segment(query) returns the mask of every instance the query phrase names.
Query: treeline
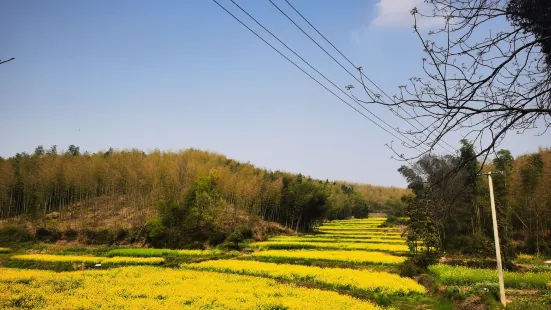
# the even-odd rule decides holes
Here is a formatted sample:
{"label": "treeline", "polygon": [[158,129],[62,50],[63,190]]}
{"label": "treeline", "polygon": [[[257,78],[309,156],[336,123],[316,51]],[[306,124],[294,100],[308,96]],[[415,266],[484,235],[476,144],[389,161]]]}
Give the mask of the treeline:
{"label": "treeline", "polygon": [[463,139],[460,154],[442,156],[428,155],[421,158],[412,166],[403,166],[398,170],[406,178],[414,196],[403,197],[407,205],[404,214],[410,217],[408,238],[412,245],[421,240],[438,250],[491,256],[494,252],[492,222],[489,193],[488,178],[479,172],[500,171],[504,174],[493,176],[493,183],[499,230],[503,256],[506,261],[518,253],[551,254],[551,149],[540,149],[537,153],[524,155],[514,159],[509,150],[501,150],[482,168],[482,164],[475,159],[474,146]]}
{"label": "treeline", "polygon": [[205,210],[203,201],[199,211],[209,215],[214,223],[218,217],[225,216],[223,221],[242,220],[243,216],[253,216],[282,225],[297,231],[308,231],[325,219],[340,219],[353,216],[367,217],[371,203],[351,185],[313,179],[302,175],[256,168],[252,165],[229,159],[222,155],[193,149],[177,152],[154,151],[148,154],[138,150],[109,151],[93,153],[81,153],[79,148],[71,145],[66,152],[59,152],[55,146],[48,149],[38,146],[33,154],[21,153],[7,159],[0,158],[0,219],[19,217],[34,218],[54,217],[61,222],[81,218],[87,213],[92,213],[98,220],[118,212],[131,216],[142,215],[139,219],[144,222],[157,214],[159,202],[179,205],[189,203],[190,192],[196,189],[201,178],[211,177],[216,190],[216,199],[211,200],[212,212]]}

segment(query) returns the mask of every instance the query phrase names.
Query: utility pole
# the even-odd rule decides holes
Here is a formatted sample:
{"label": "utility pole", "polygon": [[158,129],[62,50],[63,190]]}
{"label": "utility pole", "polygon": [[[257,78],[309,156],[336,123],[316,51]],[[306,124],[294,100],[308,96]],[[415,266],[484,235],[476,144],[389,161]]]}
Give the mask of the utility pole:
{"label": "utility pole", "polygon": [[492,218],[493,222],[494,239],[496,251],[496,255],[498,275],[500,294],[500,300],[503,305],[506,306],[506,301],[504,283],[502,265],[499,238],[497,220],[495,205],[493,188],[492,175],[504,174],[502,172],[490,172],[486,173],[482,173],[477,175],[485,175],[488,177],[490,197]]}

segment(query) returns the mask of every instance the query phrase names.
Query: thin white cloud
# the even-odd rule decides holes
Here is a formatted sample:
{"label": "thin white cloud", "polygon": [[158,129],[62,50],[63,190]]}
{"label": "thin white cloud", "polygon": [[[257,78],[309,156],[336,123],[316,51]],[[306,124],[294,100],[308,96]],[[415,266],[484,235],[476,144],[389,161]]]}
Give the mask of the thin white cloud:
{"label": "thin white cloud", "polygon": [[[394,28],[405,27],[412,27],[414,22],[413,16],[411,14],[411,10],[416,7],[421,12],[427,12],[431,10],[431,6],[423,0],[380,0],[376,5],[377,14],[375,18],[372,22],[372,25],[378,27]],[[423,18],[418,20],[418,24],[420,28],[428,28],[441,25],[443,24],[444,20],[440,18]]]}

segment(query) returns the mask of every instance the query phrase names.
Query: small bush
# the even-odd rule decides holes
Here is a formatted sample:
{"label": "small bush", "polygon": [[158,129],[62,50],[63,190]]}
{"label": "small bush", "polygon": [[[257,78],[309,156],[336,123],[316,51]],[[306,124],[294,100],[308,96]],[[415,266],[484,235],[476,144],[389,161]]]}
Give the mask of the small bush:
{"label": "small bush", "polygon": [[235,249],[239,249],[239,243],[243,241],[244,239],[244,237],[240,230],[236,230],[230,234],[226,240],[227,241],[233,244],[233,245]]}
{"label": "small bush", "polygon": [[483,282],[478,282],[471,285],[470,285],[469,289],[470,293],[477,294],[475,295],[482,296],[487,294],[491,294],[495,299],[499,299],[499,285],[497,282],[493,281],[481,281]]}
{"label": "small bush", "polygon": [[36,239],[37,239],[44,242],[55,242],[60,239],[60,233],[54,229],[48,229],[41,227],[36,229],[35,235]]}
{"label": "small bush", "polygon": [[104,228],[103,229],[95,230],[84,229],[79,236],[80,241],[87,244],[113,244],[113,239],[114,241],[113,235],[110,231]]}
{"label": "small bush", "polygon": [[62,233],[62,239],[69,241],[73,241],[77,240],[78,236],[78,232],[75,230],[72,229],[68,229]]}
{"label": "small bush", "polygon": [[34,240],[34,236],[28,232],[25,228],[13,225],[9,225],[4,227],[0,228],[0,244],[5,244],[25,242]]}

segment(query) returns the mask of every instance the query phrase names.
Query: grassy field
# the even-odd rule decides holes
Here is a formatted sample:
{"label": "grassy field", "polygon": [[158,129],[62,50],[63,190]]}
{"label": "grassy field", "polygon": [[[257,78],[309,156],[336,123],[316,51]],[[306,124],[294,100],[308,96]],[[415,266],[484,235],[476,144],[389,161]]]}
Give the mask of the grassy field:
{"label": "grassy field", "polygon": [[[380,228],[384,218],[331,221],[321,226],[319,233],[299,236],[276,236],[267,241],[252,243],[244,251],[155,249],[147,248],[76,247],[63,245],[41,244],[14,249],[0,248],[0,309],[136,309],[332,309],[455,309],[456,305],[475,296],[488,296],[495,301],[497,278],[494,270],[444,265],[430,265],[428,274],[421,277],[433,279],[433,284],[425,287],[413,279],[399,276],[401,266],[407,259],[408,250],[399,228]],[[551,299],[551,274],[539,257],[519,256],[524,272],[505,272],[505,281],[512,309],[537,309]]]}

